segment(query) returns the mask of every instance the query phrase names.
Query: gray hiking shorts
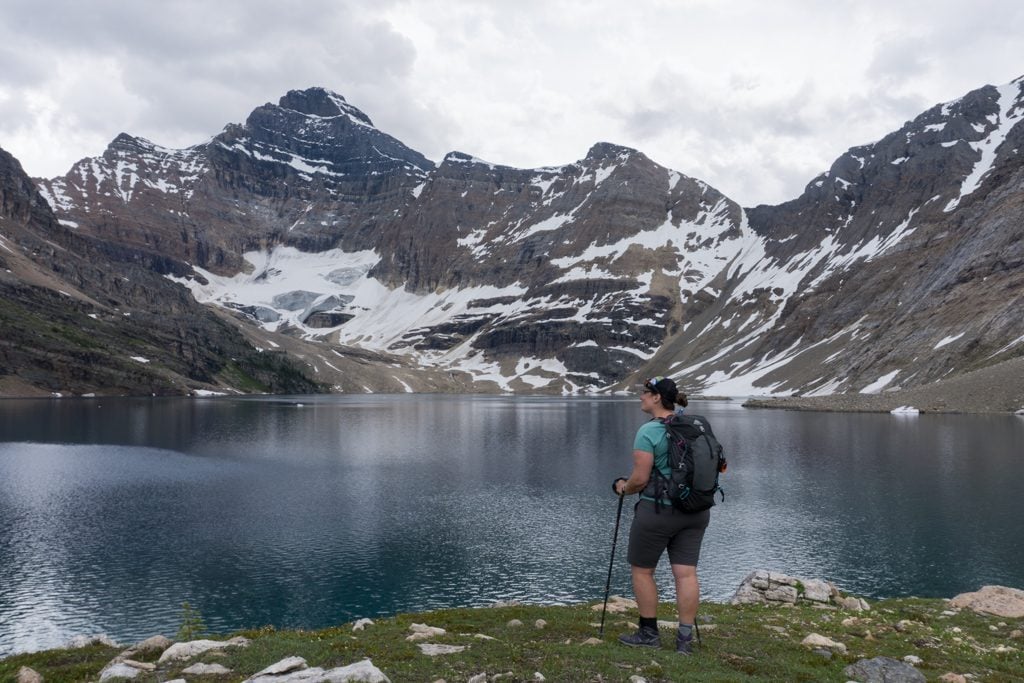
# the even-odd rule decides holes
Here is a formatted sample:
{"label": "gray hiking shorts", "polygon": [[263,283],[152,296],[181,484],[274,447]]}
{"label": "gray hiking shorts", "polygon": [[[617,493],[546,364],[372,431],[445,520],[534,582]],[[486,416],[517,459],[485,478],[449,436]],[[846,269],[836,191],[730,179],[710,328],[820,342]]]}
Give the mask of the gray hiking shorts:
{"label": "gray hiking shorts", "polygon": [[694,513],[685,513],[665,505],[658,510],[652,501],[640,500],[636,506],[630,530],[627,558],[630,565],[645,568],[654,568],[667,548],[671,564],[697,566],[703,537],[710,518],[710,510]]}

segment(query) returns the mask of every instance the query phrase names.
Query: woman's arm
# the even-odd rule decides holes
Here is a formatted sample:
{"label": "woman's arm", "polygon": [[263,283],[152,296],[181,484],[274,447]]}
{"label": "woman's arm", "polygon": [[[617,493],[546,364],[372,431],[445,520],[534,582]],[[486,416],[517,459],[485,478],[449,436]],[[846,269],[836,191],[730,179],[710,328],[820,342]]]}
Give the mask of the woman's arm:
{"label": "woman's arm", "polygon": [[633,457],[634,462],[633,469],[628,480],[619,480],[617,488],[619,495],[623,495],[635,493],[642,491],[646,486],[649,480],[654,459],[653,453],[641,450],[633,450]]}

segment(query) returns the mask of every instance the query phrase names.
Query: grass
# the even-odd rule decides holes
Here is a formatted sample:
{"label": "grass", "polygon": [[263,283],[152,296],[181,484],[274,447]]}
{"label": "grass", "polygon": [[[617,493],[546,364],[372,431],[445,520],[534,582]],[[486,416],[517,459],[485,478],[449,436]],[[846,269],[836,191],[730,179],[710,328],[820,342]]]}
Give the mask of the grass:
{"label": "grass", "polygon": [[[532,681],[537,671],[548,681],[589,682],[629,681],[635,675],[650,681],[847,681],[842,668],[860,659],[884,655],[896,659],[913,654],[924,660],[917,668],[931,681],[948,672],[974,675],[976,680],[1004,682],[1024,680],[1023,640],[1019,636],[1024,620],[984,616],[966,610],[947,614],[944,600],[899,599],[876,602],[868,612],[825,611],[809,607],[784,608],[706,604],[701,607],[703,645],[689,658],[672,651],[673,631],[662,629],[662,650],[632,649],[617,644],[616,635],[634,628],[636,614],[608,614],[603,643],[586,645],[585,641],[596,636],[600,613],[587,605],[559,607],[515,606],[480,609],[454,609],[382,619],[358,633],[349,624],[318,631],[279,631],[269,627],[239,633],[252,641],[248,648],[229,648],[221,654],[211,653],[134,679],[147,682],[179,678],[182,669],[198,661],[222,664],[235,673],[203,680],[240,681],[287,656],[302,656],[311,667],[335,668],[368,658],[394,682],[465,681],[478,674],[511,674],[502,681]],[[13,656],[0,661],[0,681],[13,681],[21,666],[29,666],[42,674],[47,683],[98,680],[100,671],[119,650],[97,645],[79,650],[58,650]],[[444,628],[448,633],[425,642],[469,646],[460,653],[430,657],[422,654],[416,643],[405,641],[414,622]],[[799,644],[812,631],[847,645],[848,653],[826,657]],[[658,618],[672,620],[672,605],[664,604]],[[548,622],[544,629],[534,626],[538,618]],[[523,621],[523,626],[509,627],[509,620]]]}

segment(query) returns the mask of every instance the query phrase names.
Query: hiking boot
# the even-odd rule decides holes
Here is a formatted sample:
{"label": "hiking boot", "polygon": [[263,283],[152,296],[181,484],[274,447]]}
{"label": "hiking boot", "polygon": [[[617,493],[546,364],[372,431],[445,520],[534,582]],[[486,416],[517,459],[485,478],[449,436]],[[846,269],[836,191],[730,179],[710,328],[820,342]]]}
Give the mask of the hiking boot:
{"label": "hiking boot", "polygon": [[635,634],[623,635],[619,636],[619,641],[628,646],[637,647],[660,648],[661,644],[659,631],[655,628],[645,627],[640,627]]}
{"label": "hiking boot", "polygon": [[678,632],[676,634],[676,652],[688,656],[692,654],[693,633],[685,636]]}

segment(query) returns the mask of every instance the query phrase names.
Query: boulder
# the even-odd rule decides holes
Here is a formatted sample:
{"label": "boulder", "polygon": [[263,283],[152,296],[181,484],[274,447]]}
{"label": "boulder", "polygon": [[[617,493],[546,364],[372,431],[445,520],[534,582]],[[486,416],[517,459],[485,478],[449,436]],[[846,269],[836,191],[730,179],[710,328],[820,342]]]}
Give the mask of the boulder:
{"label": "boulder", "polygon": [[193,676],[208,676],[230,674],[231,670],[220,664],[214,663],[215,664],[197,663],[182,670],[182,673]]}
{"label": "boulder", "polygon": [[888,657],[876,657],[872,659],[863,659],[844,668],[843,674],[848,677],[860,683],[925,683],[926,679],[922,673],[910,665]]}
{"label": "boulder", "polygon": [[113,679],[133,679],[139,675],[143,671],[122,662],[116,662],[102,669],[100,676],[100,683]]}
{"label": "boulder", "polygon": [[435,637],[446,635],[446,630],[438,627],[433,627],[423,624],[417,624],[415,623],[410,625],[411,635],[406,638],[407,641],[412,642],[429,639]]}
{"label": "boulder", "polygon": [[835,585],[830,582],[817,578],[809,579],[791,576],[766,570],[754,570],[742,581],[731,600],[731,604],[767,604],[781,606],[803,604],[808,604],[822,607],[835,605],[840,606],[848,605],[848,609],[868,609],[867,603],[857,598],[843,598]]}
{"label": "boulder", "polygon": [[374,625],[373,620],[368,618],[362,618],[357,620],[353,626],[353,631],[362,631],[368,626]]}
{"label": "boulder", "polygon": [[[609,597],[606,610],[610,613],[623,613],[628,611],[637,609],[637,605],[636,601],[622,596],[614,595]],[[604,603],[599,603],[592,606],[592,610],[599,611],[604,610]]]}
{"label": "boulder", "polygon": [[800,644],[815,649],[822,648],[843,654],[847,653],[847,648],[845,644],[833,640],[825,636],[815,633],[811,633]]}
{"label": "boulder", "polygon": [[960,594],[950,600],[950,606],[958,608],[966,608],[977,612],[1010,618],[1024,618],[1024,591],[1017,589],[1000,586],[984,586],[979,591]]}
{"label": "boulder", "polygon": [[36,671],[28,667],[23,666],[19,669],[16,680],[16,683],[43,683],[43,677]]}
{"label": "boulder", "polygon": [[173,644],[163,652],[158,661],[161,665],[169,661],[189,659],[208,651],[223,649],[229,647],[244,647],[249,645],[248,639],[240,636],[226,641],[198,640]]}
{"label": "boulder", "polygon": [[390,683],[390,679],[368,659],[343,667],[327,670],[320,668],[308,668],[305,660],[299,657],[288,657],[248,678],[244,683]]}

